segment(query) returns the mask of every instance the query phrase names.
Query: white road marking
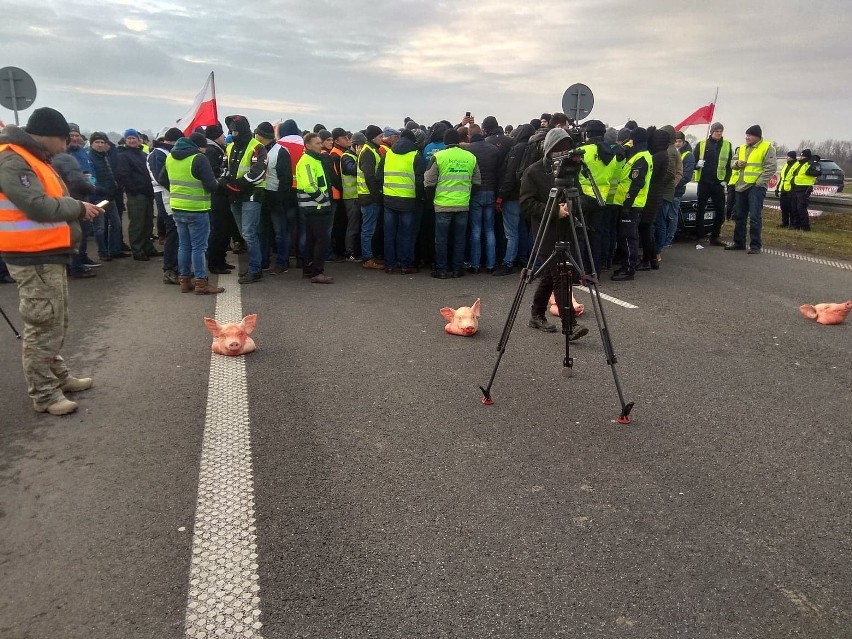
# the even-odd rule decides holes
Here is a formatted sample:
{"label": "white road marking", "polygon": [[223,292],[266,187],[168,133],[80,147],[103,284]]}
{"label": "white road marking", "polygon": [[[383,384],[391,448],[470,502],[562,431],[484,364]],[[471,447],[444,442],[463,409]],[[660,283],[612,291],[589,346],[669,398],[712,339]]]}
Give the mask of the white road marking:
{"label": "white road marking", "polygon": [[848,270],[852,270],[852,263],[839,260],[834,260],[784,251],[775,249],[768,249],[764,248],[761,253],[778,256],[790,259],[794,259],[838,268]]}
{"label": "white road marking", "polygon": [[[254,503],[249,411],[244,357],[229,357],[211,354],[206,417],[200,465],[197,508],[194,527],[189,591],[185,624],[185,635],[194,639],[212,639],[216,637],[238,637],[246,639],[262,639]],[[222,323],[242,320],[240,286],[235,275],[220,275],[217,281],[227,289],[217,297],[216,320]]]}
{"label": "white road marking", "polygon": [[[628,309],[636,309],[640,307],[615,297],[609,295],[605,293],[601,292],[600,295],[601,298]],[[587,286],[576,286],[572,288],[591,294]]]}

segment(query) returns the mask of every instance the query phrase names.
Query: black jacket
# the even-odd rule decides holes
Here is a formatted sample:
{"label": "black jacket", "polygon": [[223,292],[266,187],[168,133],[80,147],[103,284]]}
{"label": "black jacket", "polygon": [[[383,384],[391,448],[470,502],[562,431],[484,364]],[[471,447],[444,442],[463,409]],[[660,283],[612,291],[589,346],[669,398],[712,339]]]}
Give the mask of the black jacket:
{"label": "black jacket", "polygon": [[[200,149],[187,138],[181,138],[175,145],[171,152],[172,157],[176,160],[182,160],[194,156],[191,166],[191,170],[192,176],[201,182],[205,190],[212,194],[218,187],[218,182],[214,175],[212,168],[205,155],[201,153]],[[170,185],[168,170],[168,165],[164,164],[163,168],[158,177],[158,181],[164,188],[169,189]]]}
{"label": "black jacket", "polygon": [[368,141],[364,146],[359,157],[359,164],[369,191],[368,195],[358,194],[358,201],[361,206],[364,206],[382,202],[382,197],[381,184],[377,177],[377,162],[374,154],[365,147],[369,146],[378,153],[378,147],[372,141]]}
{"label": "black jacket", "polygon": [[123,147],[119,149],[115,173],[117,181],[128,195],[145,195],[153,198],[153,189],[144,151],[140,148]]}
{"label": "black jacket", "polygon": [[[536,162],[526,169],[522,177],[520,191],[520,203],[522,212],[531,219],[533,233],[535,234],[544,217],[546,204],[549,198],[550,191],[555,183],[553,175],[549,167],[543,160]],[[546,234],[542,239],[540,252],[545,256],[552,252],[556,241],[568,239],[570,231],[570,218],[559,218],[557,206],[551,213],[552,218]]]}
{"label": "black jacket", "polygon": [[480,169],[481,181],[480,190],[496,192],[499,187],[501,162],[502,156],[499,148],[486,140],[482,135],[474,135],[465,149],[471,153],[476,157],[478,165]]}
{"label": "black jacket", "polygon": [[520,125],[515,136],[515,142],[507,155],[501,168],[502,172],[498,196],[505,201],[511,201],[518,200],[520,196],[520,180],[517,179],[517,171],[525,151],[530,138],[535,131],[531,125],[527,124]]}
{"label": "black jacket", "polygon": [[90,148],[88,152],[95,176],[95,197],[99,200],[107,199],[113,201],[115,200],[118,194],[118,186],[108,156],[107,152],[98,152]]}
{"label": "black jacket", "polygon": [[665,183],[669,161],[668,154],[668,147],[670,143],[670,135],[665,131],[658,129],[651,132],[649,136],[649,151],[652,155],[653,169],[646,203],[641,216],[641,222],[645,224],[653,223],[657,218],[662,202],[662,194]]}
{"label": "black jacket", "polygon": [[[415,189],[415,198],[398,197],[385,195],[384,200],[385,207],[398,211],[413,211],[415,208],[415,202],[417,198],[423,198],[424,194],[424,175],[426,168],[425,160],[420,152],[418,151],[416,143],[404,138],[400,138],[393,146],[391,150],[396,154],[403,155],[413,151],[416,152],[414,159]],[[377,172],[379,181],[384,184],[384,176],[385,156],[381,161]]]}
{"label": "black jacket", "polygon": [[95,188],[87,176],[83,173],[79,163],[73,156],[67,153],[60,153],[53,156],[51,160],[51,164],[65,183],[72,198],[85,201],[90,194],[94,193]]}

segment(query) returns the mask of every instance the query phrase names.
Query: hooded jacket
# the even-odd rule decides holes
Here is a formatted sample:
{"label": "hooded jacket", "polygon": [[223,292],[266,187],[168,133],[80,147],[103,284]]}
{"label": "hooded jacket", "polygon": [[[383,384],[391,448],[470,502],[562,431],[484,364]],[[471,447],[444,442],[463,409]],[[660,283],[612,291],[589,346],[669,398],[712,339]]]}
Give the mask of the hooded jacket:
{"label": "hooded jacket", "polygon": [[[424,175],[426,168],[426,163],[418,149],[416,143],[402,137],[391,148],[392,153],[403,155],[415,151],[414,164],[413,164],[415,179],[415,198],[409,198],[384,195],[384,201],[385,207],[398,211],[415,211],[415,201],[424,196]],[[385,155],[380,162],[377,174],[379,180],[383,185],[384,177]]]}
{"label": "hooded jacket", "polygon": [[667,148],[668,165],[662,189],[662,200],[666,202],[672,202],[676,186],[680,181],[683,175],[683,164],[680,153],[674,145],[674,137],[675,133],[674,128],[670,125],[660,126],[660,131],[668,134],[669,144]]}
{"label": "hooded jacket", "polygon": [[520,180],[517,179],[517,171],[531,136],[535,133],[535,129],[529,124],[524,124],[519,126],[515,133],[514,138],[515,142],[508,154],[502,167],[502,175],[499,188],[499,197],[506,201],[515,201],[519,199],[520,195]]}
{"label": "hooded jacket", "polygon": [[695,159],[692,148],[688,141],[685,141],[678,152],[682,155],[683,171],[682,177],[675,187],[674,196],[678,198],[684,195],[687,184],[692,180],[695,167]]}
{"label": "hooded jacket", "polygon": [[296,184],[295,179],[296,167],[300,158],[305,153],[305,145],[299,129],[295,121],[289,118],[279,125],[278,135],[280,136],[277,143],[286,149],[289,154],[291,165],[291,173],[293,177],[291,183],[291,188],[295,191]]}
{"label": "hooded jacket", "polygon": [[649,140],[648,149],[652,156],[653,168],[647,198],[640,221],[644,224],[653,223],[657,218],[662,201],[663,188],[669,175],[673,175],[674,170],[669,168],[668,148],[670,140],[669,133],[660,129],[649,130]]}
{"label": "hooded jacket", "polygon": [[[191,170],[192,176],[201,182],[205,190],[211,193],[215,192],[218,188],[218,183],[208,159],[194,143],[188,138],[184,137],[179,139],[172,149],[171,156],[176,160],[182,160],[195,155],[192,161]],[[169,189],[170,185],[167,167],[165,164],[158,177],[158,181],[164,188]]]}
{"label": "hooded jacket", "polygon": [[495,145],[488,141],[481,135],[474,135],[471,139],[470,143],[466,146],[466,150],[474,154],[477,159],[477,164],[480,170],[481,182],[480,190],[495,192],[498,190],[501,177],[500,172],[502,157],[500,149]]}
{"label": "hooded jacket", "polygon": [[[30,219],[41,223],[64,222],[69,225],[71,232],[71,245],[66,248],[34,253],[3,252],[0,256],[9,264],[27,266],[51,263],[65,264],[69,262],[81,240],[81,232],[79,220],[85,213],[85,208],[82,203],[68,196],[57,198],[45,197],[43,186],[27,162],[14,151],[7,150],[0,153],[0,191]],[[49,157],[46,149],[22,129],[9,124],[0,135],[0,144],[13,144],[21,146],[44,162],[49,163]]]}

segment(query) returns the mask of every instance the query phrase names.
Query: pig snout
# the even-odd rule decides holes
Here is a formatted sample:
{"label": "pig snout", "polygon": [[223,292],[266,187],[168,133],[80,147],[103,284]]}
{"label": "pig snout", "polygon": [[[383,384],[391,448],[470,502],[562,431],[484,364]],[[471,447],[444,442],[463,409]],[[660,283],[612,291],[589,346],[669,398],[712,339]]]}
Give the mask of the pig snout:
{"label": "pig snout", "polygon": [[245,335],[235,334],[225,334],[220,337],[220,343],[224,348],[230,352],[235,353],[240,351],[245,342]]}
{"label": "pig snout", "polygon": [[471,323],[467,322],[460,324],[459,328],[463,335],[468,336],[472,335],[477,331],[477,327]]}

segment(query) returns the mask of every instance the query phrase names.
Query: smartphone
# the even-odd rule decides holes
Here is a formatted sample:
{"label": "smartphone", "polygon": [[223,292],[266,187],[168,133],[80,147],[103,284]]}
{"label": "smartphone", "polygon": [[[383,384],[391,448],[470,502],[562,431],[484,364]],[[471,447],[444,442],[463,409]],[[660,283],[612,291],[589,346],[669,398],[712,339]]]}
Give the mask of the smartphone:
{"label": "smartphone", "polygon": [[95,205],[99,208],[104,208],[110,204],[110,201],[108,200],[103,200]]}
{"label": "smartphone", "polygon": [[468,110],[464,116],[469,118],[471,116],[471,112],[469,111]]}

